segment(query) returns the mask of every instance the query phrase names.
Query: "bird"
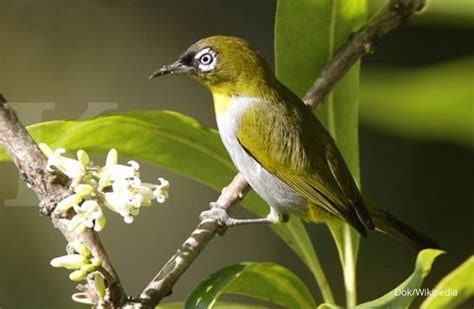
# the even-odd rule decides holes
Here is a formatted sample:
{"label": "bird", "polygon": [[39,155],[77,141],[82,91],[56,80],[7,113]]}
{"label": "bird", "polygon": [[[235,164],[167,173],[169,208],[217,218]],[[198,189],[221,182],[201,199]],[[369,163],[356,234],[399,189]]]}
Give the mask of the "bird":
{"label": "bird", "polygon": [[269,205],[270,211],[266,217],[250,219],[230,218],[227,222],[233,225],[256,223],[285,223],[292,214],[312,223],[332,223],[337,219],[347,223],[363,236],[373,230],[384,233],[419,250],[427,248],[439,248],[437,243],[373,204],[362,196],[334,140],[310,109],[298,96],[277,79],[271,68],[261,55],[242,38],[218,35],[201,39],[193,44],[172,63],[161,67],[151,75],[149,79],[170,74],[185,74],[196,80],[211,92],[219,135],[234,165],[258,195]]}

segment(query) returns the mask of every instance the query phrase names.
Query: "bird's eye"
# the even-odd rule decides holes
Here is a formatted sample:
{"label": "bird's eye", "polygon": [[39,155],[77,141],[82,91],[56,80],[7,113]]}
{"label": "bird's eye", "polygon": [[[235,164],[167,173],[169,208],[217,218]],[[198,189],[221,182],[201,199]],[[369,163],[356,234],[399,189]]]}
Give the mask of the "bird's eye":
{"label": "bird's eye", "polygon": [[207,65],[211,64],[214,58],[212,54],[208,53],[206,53],[201,56],[200,56],[199,60],[200,64]]}

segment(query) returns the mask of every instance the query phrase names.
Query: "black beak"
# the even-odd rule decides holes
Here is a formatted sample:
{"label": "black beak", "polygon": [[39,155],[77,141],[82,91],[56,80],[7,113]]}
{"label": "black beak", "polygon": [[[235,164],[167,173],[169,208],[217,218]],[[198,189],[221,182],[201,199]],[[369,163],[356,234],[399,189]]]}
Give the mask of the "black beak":
{"label": "black beak", "polygon": [[149,76],[149,79],[169,74],[180,73],[186,73],[191,72],[193,68],[190,66],[186,65],[181,62],[181,60],[177,60],[177,61],[171,64],[162,66],[162,67]]}

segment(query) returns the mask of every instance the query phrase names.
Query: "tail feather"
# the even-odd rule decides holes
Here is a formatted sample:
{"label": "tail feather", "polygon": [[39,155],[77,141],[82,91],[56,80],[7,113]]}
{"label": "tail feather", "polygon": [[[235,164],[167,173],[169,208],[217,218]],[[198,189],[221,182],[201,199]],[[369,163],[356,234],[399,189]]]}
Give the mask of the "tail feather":
{"label": "tail feather", "polygon": [[371,212],[372,219],[375,226],[375,230],[386,234],[392,237],[401,242],[409,245],[418,250],[427,249],[427,248],[440,249],[439,245],[436,242],[399,220],[389,213],[379,208]]}

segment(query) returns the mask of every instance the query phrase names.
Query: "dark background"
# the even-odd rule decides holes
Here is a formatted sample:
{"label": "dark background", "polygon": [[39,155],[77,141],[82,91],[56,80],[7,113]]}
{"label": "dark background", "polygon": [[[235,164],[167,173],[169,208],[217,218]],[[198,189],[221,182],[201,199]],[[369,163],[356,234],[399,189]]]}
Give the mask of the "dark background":
{"label": "dark background", "polygon": [[[160,65],[170,62],[190,44],[200,38],[215,34],[235,35],[248,39],[271,64],[273,60],[273,45],[274,1],[97,1],[25,1],[1,0],[0,7],[0,90],[13,103],[54,103],[54,109],[38,113],[31,105],[15,104],[22,119],[29,124],[40,120],[77,119],[86,111],[88,102],[116,102],[120,111],[140,109],[168,109],[191,115],[209,127],[215,127],[210,95],[194,81],[183,77],[172,77],[149,81],[146,77]],[[432,287],[446,274],[472,254],[473,185],[474,181],[472,147],[449,142],[428,141],[383,133],[378,128],[365,125],[362,118],[360,133],[361,169],[363,188],[366,195],[399,217],[437,240],[448,253],[437,260],[425,286]],[[59,308],[80,307],[69,299],[75,284],[67,279],[68,271],[50,268],[49,260],[64,253],[65,240],[52,227],[48,219],[39,217],[34,196],[19,184],[16,169],[9,163],[0,163],[0,228],[0,308]],[[198,214],[219,194],[201,184],[158,168],[142,164],[142,179],[168,178],[172,185],[171,197],[165,205],[149,209],[131,225],[126,225],[114,214],[108,213],[108,227],[100,234],[129,294],[137,295],[198,223]],[[169,301],[183,300],[195,285],[208,274],[224,266],[246,260],[276,262],[288,267],[306,281],[320,303],[321,298],[309,272],[292,251],[265,226],[247,226],[229,230],[224,237],[218,237],[209,245],[176,286]],[[375,67],[388,65],[406,68],[432,64],[454,58],[473,54],[472,31],[461,26],[429,25],[414,22],[387,36],[379,43],[375,55],[364,59],[362,71]],[[416,255],[410,248],[377,234],[371,234],[361,241],[358,274],[359,301],[363,302],[384,294],[405,279],[412,271]],[[309,231],[339,303],[343,304],[343,284],[339,263],[333,242],[324,226],[307,225]],[[241,208],[235,216],[252,216]],[[1,202],[15,199],[20,194],[21,201]]]}

